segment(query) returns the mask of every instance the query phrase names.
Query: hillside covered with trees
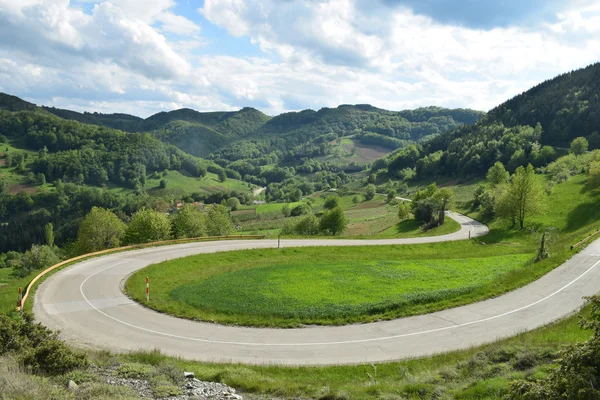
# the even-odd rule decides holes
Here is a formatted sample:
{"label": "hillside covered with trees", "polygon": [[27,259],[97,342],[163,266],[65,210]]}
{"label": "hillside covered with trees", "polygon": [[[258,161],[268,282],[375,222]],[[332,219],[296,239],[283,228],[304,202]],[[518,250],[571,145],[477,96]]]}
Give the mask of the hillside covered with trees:
{"label": "hillside covered with trees", "polygon": [[373,170],[386,169],[390,176],[406,179],[421,179],[439,176],[480,176],[496,162],[502,162],[511,172],[530,163],[535,167],[542,167],[555,160],[560,153],[566,151],[572,140],[578,137],[585,138],[591,150],[600,148],[600,62],[588,67],[561,75],[538,85],[491,110],[482,120],[473,125],[465,125],[416,145],[403,148],[374,164]]}

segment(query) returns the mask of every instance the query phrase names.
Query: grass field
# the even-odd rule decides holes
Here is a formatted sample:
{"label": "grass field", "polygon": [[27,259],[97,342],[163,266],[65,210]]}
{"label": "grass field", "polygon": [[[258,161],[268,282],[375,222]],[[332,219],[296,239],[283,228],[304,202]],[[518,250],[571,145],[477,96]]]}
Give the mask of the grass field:
{"label": "grass field", "polygon": [[[179,171],[168,171],[166,176],[155,179],[149,177],[146,181],[145,189],[151,194],[158,196],[165,192],[182,195],[196,192],[203,193],[209,193],[236,190],[242,192],[250,192],[248,184],[238,180],[228,179],[224,182],[219,182],[217,175],[209,172],[204,178],[197,178],[189,176]],[[119,193],[130,193],[134,191],[129,188],[114,185],[110,185],[110,190]],[[167,189],[162,189],[159,187],[160,181],[164,179],[167,183]]]}
{"label": "grass field", "polygon": [[187,257],[150,266],[133,274],[126,284],[126,292],[136,300],[142,301],[145,295],[145,277],[150,276],[163,285],[154,287],[154,296],[150,308],[187,318],[242,325],[291,327],[306,324],[339,324],[387,319],[433,311],[478,300],[510,289],[515,276],[525,275],[523,266],[533,257],[527,250],[518,246],[485,246],[471,242],[420,245],[364,247],[359,253],[352,247],[270,249],[254,251],[240,251]]}
{"label": "grass field", "polygon": [[[315,321],[359,318],[363,315],[374,315],[407,308],[414,304],[427,304],[451,299],[463,295],[491,282],[499,276],[522,267],[531,258],[528,254],[507,256],[461,259],[430,259],[398,261],[389,259],[379,260],[368,259],[359,261],[329,262],[323,263],[316,260],[310,263],[292,258],[291,262],[219,274],[203,281],[176,288],[171,293],[173,299],[214,314],[255,316],[261,318],[291,319],[311,323]],[[306,257],[313,259],[309,251]]]}

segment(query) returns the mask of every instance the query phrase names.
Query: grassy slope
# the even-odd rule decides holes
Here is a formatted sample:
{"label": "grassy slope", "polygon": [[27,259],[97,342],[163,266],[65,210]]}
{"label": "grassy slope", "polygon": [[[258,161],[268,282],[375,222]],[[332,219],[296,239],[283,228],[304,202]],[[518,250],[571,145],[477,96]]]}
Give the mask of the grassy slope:
{"label": "grassy slope", "polygon": [[[248,184],[238,180],[228,179],[224,182],[219,182],[216,174],[209,173],[203,178],[199,178],[191,177],[179,171],[168,171],[166,176],[156,179],[148,178],[145,187],[152,195],[160,195],[163,190],[159,188],[160,181],[164,179],[167,183],[166,191],[184,194],[189,194],[195,192],[206,193],[210,193],[222,191],[230,191],[235,190],[243,192],[250,192]],[[130,193],[134,191],[130,188],[120,187],[115,185],[111,185],[109,190],[121,193]]]}

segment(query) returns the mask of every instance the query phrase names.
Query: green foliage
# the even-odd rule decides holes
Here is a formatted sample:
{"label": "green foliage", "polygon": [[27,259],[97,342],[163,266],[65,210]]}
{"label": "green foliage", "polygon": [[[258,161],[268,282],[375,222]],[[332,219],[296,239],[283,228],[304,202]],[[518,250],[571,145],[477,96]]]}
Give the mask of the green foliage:
{"label": "green foliage", "polygon": [[320,221],[320,230],[325,233],[333,236],[342,234],[347,229],[349,221],[344,212],[340,207],[336,207],[332,209],[325,211]]}
{"label": "green foliage", "polygon": [[291,209],[290,214],[292,216],[299,216],[308,214],[312,211],[309,205],[305,203],[300,203]]}
{"label": "green foliage", "polygon": [[586,341],[567,348],[562,351],[557,362],[558,366],[550,372],[546,379],[528,381],[520,380],[511,383],[508,399],[550,399],[595,399],[600,397],[600,296],[596,295],[587,299],[591,309],[590,316],[582,322],[582,326],[593,331],[592,337]]}
{"label": "green foliage", "polygon": [[132,216],[132,219],[129,225],[126,229],[124,237],[124,242],[128,244],[146,243],[148,242],[165,240],[170,238],[170,233],[171,225],[166,215],[165,214],[149,209],[143,208]]}
{"label": "green foliage", "polygon": [[339,196],[333,195],[331,195],[326,198],[323,205],[324,208],[329,210],[339,206]]}
{"label": "green foliage", "polygon": [[415,219],[423,223],[423,227],[426,229],[444,224],[445,218],[445,212],[454,204],[455,196],[452,190],[448,188],[439,189],[434,182],[425,189],[417,191],[413,197],[413,201],[411,204],[412,211]]}
{"label": "green foliage", "polygon": [[185,206],[170,216],[172,233],[175,238],[194,238],[206,236],[207,226],[207,218],[205,213],[194,206],[190,205],[185,205]]}
{"label": "green foliage", "polygon": [[411,210],[410,203],[405,201],[403,201],[398,204],[398,210],[397,214],[400,221],[402,221],[409,218]]}
{"label": "green foliage", "polygon": [[26,276],[33,271],[43,269],[59,263],[59,259],[51,247],[44,245],[32,245],[31,249],[28,250],[21,256],[13,258],[11,265],[14,269],[14,273],[18,276],[22,277]]}
{"label": "green foliage", "polygon": [[368,201],[373,199],[376,193],[376,189],[375,185],[371,184],[370,184],[366,186],[365,191],[365,200]]}
{"label": "green foliage", "polygon": [[512,221],[513,225],[517,224],[523,230],[526,218],[527,218],[540,212],[543,208],[544,192],[535,176],[535,169],[529,164],[527,168],[519,167],[512,177],[507,189],[498,201],[498,216]]}
{"label": "green foliage", "polygon": [[167,181],[163,179],[161,181],[160,179],[159,187],[162,189],[166,189],[167,187]]}
{"label": "green foliage", "polygon": [[220,182],[225,182],[227,179],[227,177],[226,173],[224,169],[220,169],[217,174]]}
{"label": "green foliage", "polygon": [[44,228],[45,232],[45,236],[46,244],[48,247],[53,248],[54,246],[54,231],[52,223],[47,223]]}
{"label": "green foliage", "polygon": [[234,228],[230,216],[229,211],[226,207],[219,205],[207,206],[206,222],[207,236],[223,236],[228,235],[233,232]]}
{"label": "green foliage", "polygon": [[581,155],[588,151],[589,144],[585,137],[577,137],[571,142],[570,146],[570,150],[572,154],[577,155]]}
{"label": "green foliage", "polygon": [[31,315],[27,314],[21,319],[14,319],[4,314],[0,314],[0,356],[8,354],[14,355],[26,366],[37,372],[53,375],[59,375],[87,365],[87,359],[85,354],[72,351],[65,343],[58,339],[58,334],[51,331],[39,324],[35,324]]}
{"label": "green foliage", "polygon": [[82,254],[90,253],[110,248],[119,247],[126,231],[126,226],[112,211],[97,207],[93,207],[80,224],[76,244],[77,251]]}
{"label": "green foliage", "polygon": [[240,202],[238,198],[234,197],[230,198],[229,198],[227,202],[228,207],[233,211],[236,211],[240,206]]}
{"label": "green foliage", "polygon": [[508,182],[510,175],[502,163],[498,161],[488,170],[486,177],[487,181],[493,186],[502,185]]}

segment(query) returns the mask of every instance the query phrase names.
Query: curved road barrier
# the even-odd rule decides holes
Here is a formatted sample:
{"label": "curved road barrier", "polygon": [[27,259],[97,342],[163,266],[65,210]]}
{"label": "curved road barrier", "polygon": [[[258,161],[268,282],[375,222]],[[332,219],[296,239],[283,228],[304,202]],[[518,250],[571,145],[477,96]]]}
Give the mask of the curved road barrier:
{"label": "curved road barrier", "polygon": [[50,272],[65,265],[88,258],[111,253],[134,249],[180,243],[221,240],[246,239],[261,239],[265,237],[261,235],[239,235],[235,236],[218,236],[194,238],[176,239],[155,242],[125,246],[116,248],[107,249],[82,255],[66,260],[54,265],[39,273],[27,286],[25,294],[20,300],[20,305],[17,309],[17,311],[21,311],[24,306],[32,287],[37,283],[37,281]]}

